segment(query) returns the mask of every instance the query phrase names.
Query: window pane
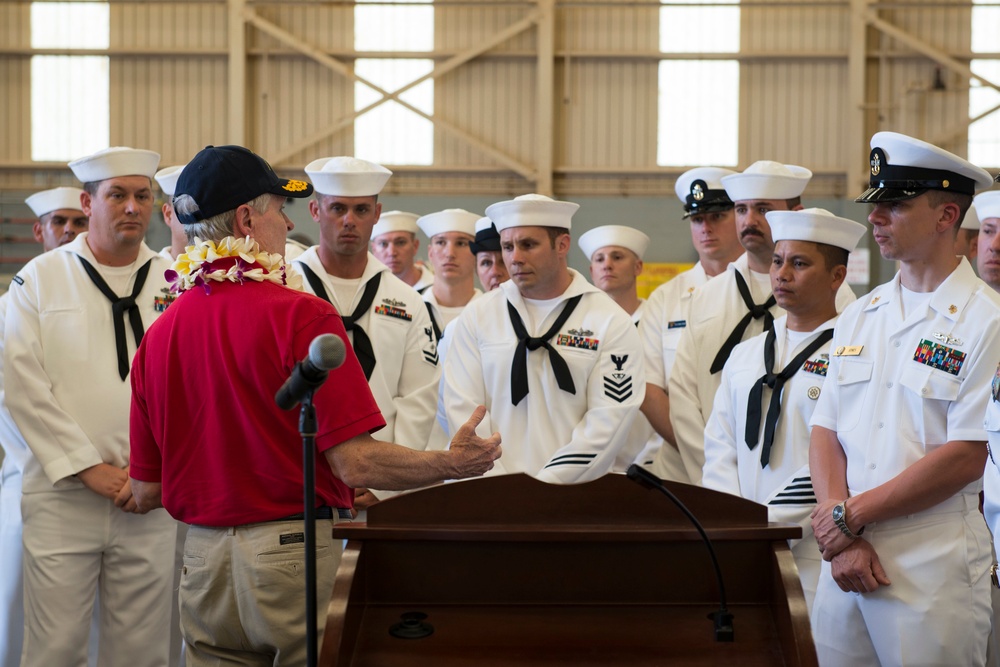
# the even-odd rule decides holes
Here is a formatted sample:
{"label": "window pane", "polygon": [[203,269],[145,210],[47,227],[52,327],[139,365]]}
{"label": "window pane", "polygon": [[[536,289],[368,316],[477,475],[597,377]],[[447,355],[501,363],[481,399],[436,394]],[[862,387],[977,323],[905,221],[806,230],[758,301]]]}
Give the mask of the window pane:
{"label": "window pane", "polygon": [[[968,153],[970,162],[982,166],[1000,167],[1000,111],[997,111],[970,125],[968,132]],[[969,116],[975,117],[1000,104],[1000,91],[984,86],[978,82],[972,81],[969,93]],[[1000,61],[990,60],[972,60],[971,69],[976,73],[995,83],[1000,81]]]}
{"label": "window pane", "polygon": [[109,48],[109,5],[105,2],[36,2],[31,4],[31,48],[81,48],[104,49]]}
{"label": "window pane", "polygon": [[[687,53],[734,53],[740,50],[740,11],[738,0],[663,0],[663,6],[660,10],[660,51],[670,53],[678,52]],[[670,6],[678,5],[703,4],[715,5],[732,3],[733,7],[711,6],[707,7],[687,6]]]}
{"label": "window pane", "polygon": [[[1000,6],[996,6],[996,0],[973,0],[972,19],[972,33],[971,48],[974,53],[979,52],[993,53],[1000,50],[996,36],[1000,31]],[[980,7],[974,6],[984,2],[993,6],[984,6]]]}
{"label": "window pane", "polygon": [[[433,164],[433,124],[393,101],[389,101],[355,119],[355,156],[380,163],[426,165]],[[432,71],[434,65],[432,60],[400,60],[360,59],[355,62],[355,73],[390,92]],[[429,79],[402,95],[401,99],[430,115],[434,113],[434,79]],[[380,98],[379,94],[364,84],[357,83],[355,87],[355,109],[364,108]]]}
{"label": "window pane", "polygon": [[370,5],[362,4],[373,0],[359,0],[354,12],[355,28],[355,49],[361,51],[431,51],[434,47],[434,8],[424,0],[393,0],[397,2],[412,2],[416,6],[408,7],[396,5]]}
{"label": "window pane", "polygon": [[[738,163],[738,131],[739,63],[735,61],[661,61],[659,68],[659,106],[657,163],[662,166],[699,166],[703,165],[734,166]],[[703,81],[713,81],[711,98],[700,97],[693,103],[687,91],[704,89]]]}
{"label": "window pane", "polygon": [[109,146],[109,58],[102,56],[33,56],[31,64],[31,95],[32,159],[36,161],[69,161]]}

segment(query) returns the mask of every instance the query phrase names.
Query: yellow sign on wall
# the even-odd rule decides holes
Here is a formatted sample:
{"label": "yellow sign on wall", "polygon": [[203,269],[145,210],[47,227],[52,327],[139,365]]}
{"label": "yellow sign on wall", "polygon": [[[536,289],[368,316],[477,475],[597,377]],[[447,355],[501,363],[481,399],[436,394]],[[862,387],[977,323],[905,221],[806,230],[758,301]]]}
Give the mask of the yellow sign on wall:
{"label": "yellow sign on wall", "polygon": [[660,285],[667,282],[679,274],[693,267],[694,263],[644,263],[643,273],[637,277],[637,293],[639,297],[645,299]]}

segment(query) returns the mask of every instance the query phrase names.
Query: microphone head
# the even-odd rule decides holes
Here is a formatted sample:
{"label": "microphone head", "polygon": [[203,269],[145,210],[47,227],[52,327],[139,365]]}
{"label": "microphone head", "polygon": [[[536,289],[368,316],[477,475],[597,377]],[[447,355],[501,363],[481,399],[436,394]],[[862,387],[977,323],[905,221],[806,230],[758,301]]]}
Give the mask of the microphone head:
{"label": "microphone head", "polygon": [[316,368],[326,371],[334,370],[343,364],[346,356],[345,346],[341,338],[333,334],[322,334],[314,339],[309,346],[308,359]]}

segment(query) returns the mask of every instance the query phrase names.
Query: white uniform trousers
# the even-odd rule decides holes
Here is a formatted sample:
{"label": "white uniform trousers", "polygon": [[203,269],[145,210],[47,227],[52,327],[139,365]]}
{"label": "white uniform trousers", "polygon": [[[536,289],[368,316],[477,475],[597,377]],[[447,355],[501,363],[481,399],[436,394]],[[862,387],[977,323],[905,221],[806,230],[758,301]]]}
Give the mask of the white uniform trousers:
{"label": "white uniform trousers", "polygon": [[20,507],[21,491],[21,475],[15,469],[0,482],[0,667],[15,667],[19,665],[22,646],[23,625],[22,548],[21,511]]}
{"label": "white uniform trousers", "polygon": [[144,515],[128,514],[115,507],[112,501],[82,489],[23,494],[21,504],[23,517],[25,625],[22,667],[82,666],[87,664],[88,634],[96,592],[100,594],[100,631],[98,664],[102,667],[164,667],[168,661],[176,522],[162,508]]}
{"label": "white uniform trousers", "polygon": [[991,558],[989,536],[978,510],[978,497],[961,494],[925,512],[867,525],[861,538],[871,542],[892,584],[864,594],[841,591],[832,577],[830,563],[823,563],[812,615],[812,627],[820,664],[824,667],[872,665],[938,666],[943,667],[984,665],[991,617],[989,569]]}
{"label": "white uniform trousers", "polygon": [[799,540],[791,550],[798,572],[808,610],[811,614],[813,608],[818,582],[823,561],[818,549],[818,544],[814,535],[810,532],[809,537]]}

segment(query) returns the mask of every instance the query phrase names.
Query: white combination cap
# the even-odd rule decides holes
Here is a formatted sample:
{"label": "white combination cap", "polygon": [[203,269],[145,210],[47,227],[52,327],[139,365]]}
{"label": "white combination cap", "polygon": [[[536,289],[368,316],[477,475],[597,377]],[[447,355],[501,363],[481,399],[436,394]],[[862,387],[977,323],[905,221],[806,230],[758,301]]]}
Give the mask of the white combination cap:
{"label": "white combination cap", "polygon": [[685,219],[697,213],[728,210],[733,207],[733,202],[727,193],[721,181],[722,177],[737,174],[734,170],[712,167],[699,167],[687,171],[680,176],[675,183],[675,192],[678,198],[684,205]]}
{"label": "white combination cap", "polygon": [[323,194],[346,197],[376,196],[381,192],[393,172],[380,165],[353,157],[340,156],[316,159],[305,166],[305,171],[310,178],[316,191]]}
{"label": "white combination cap", "polygon": [[580,237],[578,242],[581,249],[587,258],[591,261],[595,252],[604,247],[615,246],[626,248],[636,254],[641,261],[650,242],[650,238],[644,233],[631,227],[616,225],[606,225],[594,228],[585,233]]}
{"label": "white combination cap", "polygon": [[849,252],[853,251],[868,229],[864,225],[853,220],[836,216],[824,209],[815,208],[793,211],[778,210],[766,212],[766,218],[770,227],[773,240],[777,242],[783,240],[795,240],[815,242],[842,248]]}
{"label": "white combination cap", "polygon": [[498,232],[511,227],[538,226],[571,229],[572,216],[579,208],[579,204],[554,200],[541,194],[526,194],[514,199],[493,204],[486,209],[486,214],[494,223]]}
{"label": "white combination cap", "polygon": [[422,216],[417,220],[417,224],[427,237],[430,238],[438,234],[449,232],[459,232],[474,237],[476,232],[476,223],[481,216],[462,209],[447,209],[441,211]]}
{"label": "white combination cap", "polygon": [[727,193],[732,201],[762,200],[783,200],[801,197],[813,174],[809,169],[794,165],[787,165],[772,161],[756,161],[743,172],[722,177],[721,181]]}
{"label": "white combination cap", "polygon": [[996,218],[1000,219],[1000,190],[991,190],[975,196],[974,200],[974,204],[978,220],[981,221],[992,218]]}
{"label": "white combination cap", "polygon": [[393,211],[385,212],[380,215],[379,220],[373,227],[371,237],[373,239],[383,234],[391,232],[407,232],[416,234],[418,230],[417,221],[419,216],[412,213],[395,210]]}
{"label": "white combination cap", "polygon": [[36,193],[28,197],[25,201],[37,218],[57,210],[68,209],[82,211],[80,197],[84,191],[78,188],[70,187],[59,187]]}
{"label": "white combination cap", "polygon": [[173,196],[177,181],[185,165],[176,165],[164,168],[156,172],[154,176],[155,179],[164,193],[169,196]]}
{"label": "white combination cap", "polygon": [[977,210],[976,205],[972,203],[964,217],[960,227],[962,229],[977,231],[980,229],[981,223]]}
{"label": "white combination cap", "polygon": [[994,178],[987,171],[950,152],[918,139],[894,132],[877,132],[871,140],[869,188],[854,201],[861,203],[871,203],[906,200],[917,196],[929,190],[938,190],[973,195],[975,191],[991,187]]}
{"label": "white combination cap", "polygon": [[152,179],[156,171],[160,160],[160,155],[153,151],[123,147],[111,147],[68,163],[69,167],[73,172],[77,179],[84,183],[98,182],[110,178],[130,176],[145,176]]}

